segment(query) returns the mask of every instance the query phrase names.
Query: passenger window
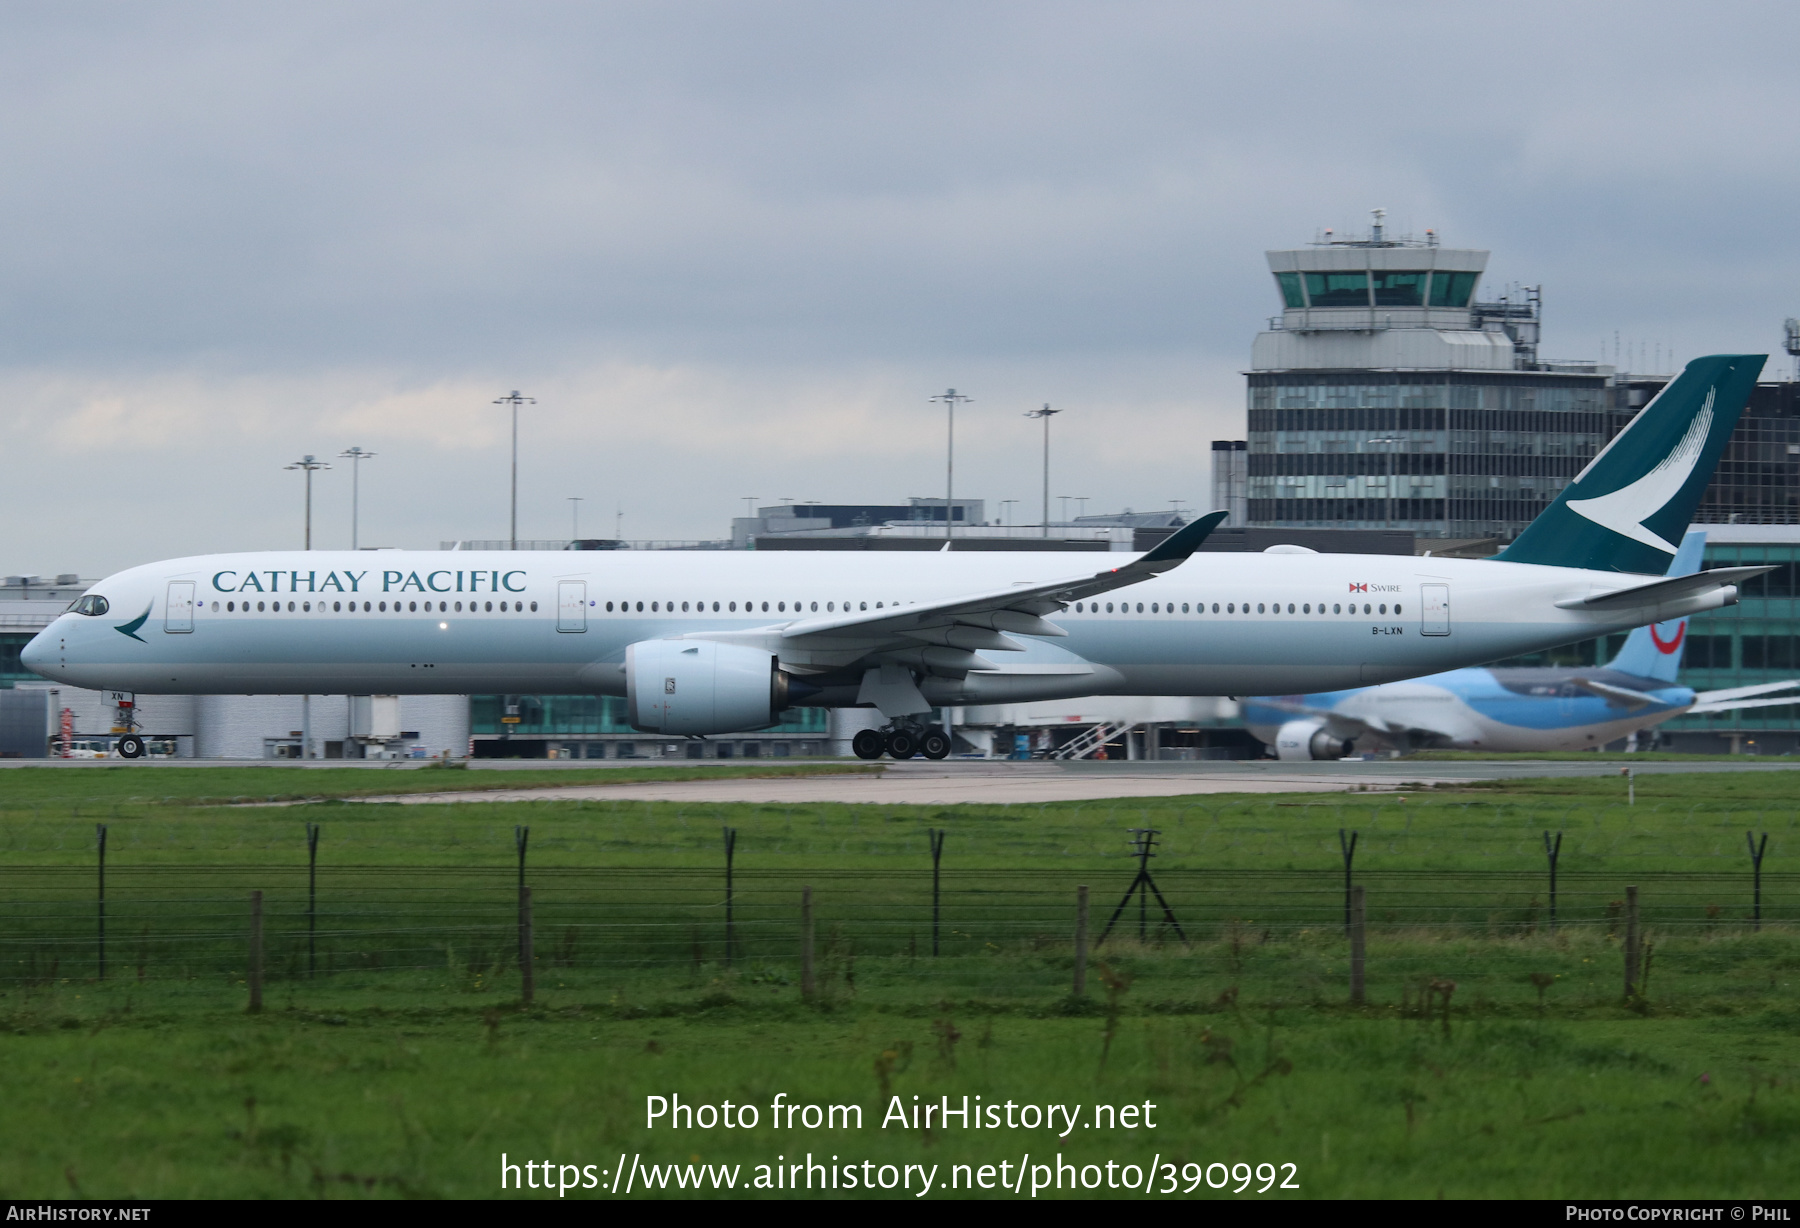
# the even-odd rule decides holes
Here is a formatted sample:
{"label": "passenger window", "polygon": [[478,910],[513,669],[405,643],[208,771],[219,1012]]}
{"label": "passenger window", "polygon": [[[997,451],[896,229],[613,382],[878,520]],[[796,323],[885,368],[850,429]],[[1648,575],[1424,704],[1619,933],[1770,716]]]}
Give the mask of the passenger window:
{"label": "passenger window", "polygon": [[1379,612],[1384,615],[1387,613],[1387,607],[1386,603],[1382,603],[1379,608]]}
{"label": "passenger window", "polygon": [[719,601],[714,601],[712,604],[712,612],[719,612],[721,607]]}
{"label": "passenger window", "polygon": [[1402,613],[1400,604],[1396,603],[1394,608],[1394,612],[1397,617]]}
{"label": "passenger window", "polygon": [[492,612],[493,608],[492,601],[485,603],[485,612]]}
{"label": "passenger window", "polygon": [[265,607],[265,603],[258,601],[257,606],[258,612],[263,612]]}
{"label": "passenger window", "polygon": [[777,608],[778,612],[785,612],[786,606],[786,602],[777,602]]}
{"label": "passenger window", "polygon": [[1257,603],[1257,612],[1260,614],[1265,612],[1265,608],[1264,603]]}
{"label": "passenger window", "polygon": [[876,601],[876,609],[882,609],[884,604],[880,601]]}
{"label": "passenger window", "polygon": [[1114,612],[1114,603],[1108,602],[1106,605],[1106,612],[1110,613]]}
{"label": "passenger window", "polygon": [[537,612],[538,607],[538,603],[534,601],[530,603],[530,608],[531,612]]}
{"label": "passenger window", "polygon": [[1310,603],[1308,603],[1303,605],[1302,612],[1310,615],[1311,611]]}
{"label": "passenger window", "polygon": [[1341,613],[1341,604],[1333,604],[1333,614]]}
{"label": "passenger window", "polygon": [[1228,603],[1226,609],[1226,613],[1235,613],[1235,603]]}
{"label": "passenger window", "polygon": [[833,612],[835,609],[835,603],[828,600],[827,605],[827,612]]}
{"label": "passenger window", "polygon": [[1211,609],[1211,613],[1219,613],[1219,603],[1213,603]]}
{"label": "passenger window", "polygon": [[212,612],[219,612],[219,603],[215,601],[211,603],[211,608]]}
{"label": "passenger window", "polygon": [[810,603],[810,608],[811,612],[817,612],[818,608],[818,603],[815,601]]}
{"label": "passenger window", "polygon": [[1363,612],[1366,615],[1372,613],[1371,607],[1368,603],[1364,603]]}
{"label": "passenger window", "polygon": [[866,601],[862,601],[864,602],[859,603],[859,609],[865,612],[868,608],[868,605]]}
{"label": "passenger window", "polygon": [[761,603],[761,612],[769,612],[769,604],[766,600]]}
{"label": "passenger window", "polygon": [[235,602],[229,601],[226,604],[227,612],[235,612]]}
{"label": "passenger window", "polygon": [[1159,603],[1151,603],[1150,613],[1159,613]]}
{"label": "passenger window", "polygon": [[1287,612],[1292,615],[1295,611],[1295,607],[1293,603],[1289,603],[1287,607]]}

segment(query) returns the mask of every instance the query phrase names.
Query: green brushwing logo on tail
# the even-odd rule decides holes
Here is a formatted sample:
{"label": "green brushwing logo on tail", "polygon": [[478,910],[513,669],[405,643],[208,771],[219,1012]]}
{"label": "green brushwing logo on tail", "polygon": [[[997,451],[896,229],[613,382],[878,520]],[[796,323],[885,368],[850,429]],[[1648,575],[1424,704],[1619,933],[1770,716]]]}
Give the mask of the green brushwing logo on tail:
{"label": "green brushwing logo on tail", "polygon": [[1498,558],[1505,561],[1656,575],[1666,572],[1765,362],[1766,355],[1715,355],[1694,360],[1616,437],[1581,472]]}

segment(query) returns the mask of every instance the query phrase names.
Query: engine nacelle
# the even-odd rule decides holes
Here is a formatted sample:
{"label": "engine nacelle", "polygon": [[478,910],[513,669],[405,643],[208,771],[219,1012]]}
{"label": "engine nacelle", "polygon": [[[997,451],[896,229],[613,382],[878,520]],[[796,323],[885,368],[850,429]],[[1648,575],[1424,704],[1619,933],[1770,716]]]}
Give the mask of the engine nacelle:
{"label": "engine nacelle", "polygon": [[670,639],[637,642],[626,649],[626,679],[629,722],[638,730],[664,734],[716,734],[771,726],[788,703],[789,678],[773,654],[759,649],[707,641]]}
{"label": "engine nacelle", "polygon": [[1296,719],[1284,723],[1276,733],[1276,757],[1281,760],[1309,760],[1340,759],[1351,753],[1353,748],[1353,742],[1332,736],[1318,720]]}

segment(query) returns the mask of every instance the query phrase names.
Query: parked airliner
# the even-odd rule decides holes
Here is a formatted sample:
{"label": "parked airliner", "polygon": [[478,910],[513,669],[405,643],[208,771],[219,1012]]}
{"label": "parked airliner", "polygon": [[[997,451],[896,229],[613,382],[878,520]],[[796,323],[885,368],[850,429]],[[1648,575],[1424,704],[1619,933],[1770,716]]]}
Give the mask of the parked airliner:
{"label": "parked airliner", "polygon": [[766,727],[789,705],[874,706],[890,724],[857,740],[859,755],[945,754],[949,740],[918,718],[935,707],[1112,694],[1176,695],[1310,693],[1387,682],[1532,651],[1735,603],[1738,582],[1767,568],[1733,568],[1671,579],[1662,576],[1763,365],[1765,356],[1725,355],[1694,360],[1495,560],[1283,553],[1191,555],[1226,513],[1203,515],[1147,554],[1095,573],[1092,554],[978,552],[875,555],[801,552],[258,552],[182,558],[131,568],[99,582],[22,651],[28,669],[71,685],[146,693],[596,693],[626,696],[631,723],[648,732],[695,736]]}
{"label": "parked airliner", "polygon": [[[1521,752],[1589,749],[1635,735],[1680,715],[1796,703],[1800,695],[1771,696],[1800,687],[1800,680],[1788,680],[1698,693],[1676,681],[1686,641],[1687,618],[1636,628],[1610,663],[1600,667],[1467,668],[1384,685],[1325,694],[1256,697],[1243,701],[1243,716],[1248,729],[1284,760],[1337,759],[1358,750],[1438,748]],[[1679,576],[1698,572],[1707,535],[1702,530],[1688,533],[1668,575]]]}

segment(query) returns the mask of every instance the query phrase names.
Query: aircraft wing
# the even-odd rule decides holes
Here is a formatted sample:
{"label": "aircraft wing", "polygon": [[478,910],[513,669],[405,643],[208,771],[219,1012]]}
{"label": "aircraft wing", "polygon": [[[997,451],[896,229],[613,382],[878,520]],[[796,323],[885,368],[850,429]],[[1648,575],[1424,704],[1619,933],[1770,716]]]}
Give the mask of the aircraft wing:
{"label": "aircraft wing", "polygon": [[1288,713],[1295,716],[1316,718],[1325,723],[1331,733],[1342,738],[1354,737],[1366,730],[1392,736],[1417,733],[1440,737],[1452,738],[1457,736],[1445,730],[1432,728],[1418,723],[1393,721],[1374,714],[1355,714],[1273,697],[1257,697],[1253,702],[1258,706]]}
{"label": "aircraft wing", "polygon": [[1705,703],[1698,703],[1687,710],[1687,714],[1699,714],[1800,703],[1800,696],[1778,696],[1780,697]]}
{"label": "aircraft wing", "polygon": [[1557,608],[1607,610],[1652,606],[1697,596],[1722,587],[1740,585],[1744,580],[1775,570],[1773,566],[1717,568],[1680,577],[1660,579],[1647,583],[1584,597],[1571,597],[1555,602]]}
{"label": "aircraft wing", "polygon": [[1002,668],[978,653],[983,650],[1020,652],[1024,647],[1005,633],[1062,638],[1068,633],[1043,617],[1070,603],[1148,580],[1183,563],[1229,513],[1216,510],[1189,523],[1148,553],[1117,568],[1038,584],[1020,585],[933,601],[820,618],[811,618],[735,632],[699,633],[686,637],[765,645],[801,671],[843,669],[875,655],[891,665],[915,665],[944,675]]}
{"label": "aircraft wing", "polygon": [[1697,704],[1713,704],[1725,701],[1764,695],[1793,688],[1800,687],[1800,679],[1757,684],[1742,687],[1722,689],[1697,693],[1695,697]]}
{"label": "aircraft wing", "polygon": [[1570,683],[1615,704],[1619,704],[1635,710],[1655,702],[1652,698],[1640,692],[1584,678],[1571,678]]}

